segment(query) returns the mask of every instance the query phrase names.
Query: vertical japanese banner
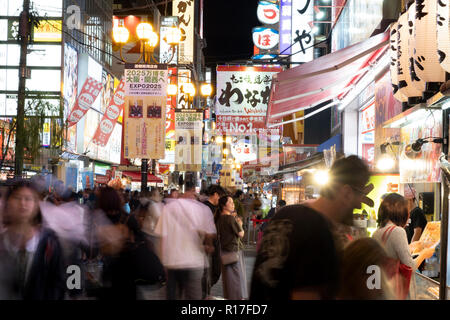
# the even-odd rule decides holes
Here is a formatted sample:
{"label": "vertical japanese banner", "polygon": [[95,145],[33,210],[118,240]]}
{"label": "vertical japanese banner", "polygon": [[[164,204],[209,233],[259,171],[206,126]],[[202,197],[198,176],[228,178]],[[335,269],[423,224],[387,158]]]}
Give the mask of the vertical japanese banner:
{"label": "vertical japanese banner", "polygon": [[177,46],[171,46],[164,40],[165,36],[169,33],[172,27],[178,27],[178,17],[161,17],[160,36],[160,63],[169,64],[177,64],[178,61],[177,56]]}
{"label": "vertical japanese banner", "polygon": [[308,62],[313,60],[314,56],[314,36],[312,32],[312,23],[314,20],[314,1],[308,0],[298,0],[292,2],[291,28],[292,26],[291,40],[293,44],[292,49],[293,56],[291,58],[291,62]]}
{"label": "vertical japanese banner", "polygon": [[[189,70],[178,69],[178,88],[182,87],[184,83],[188,83],[191,82],[191,71]],[[181,91],[183,90],[179,90],[179,92],[177,96],[177,108],[181,109],[185,109],[189,108],[189,105],[188,96]]]}
{"label": "vertical japanese banner", "polygon": [[202,167],[202,133],[203,113],[192,110],[176,110],[175,115],[176,147],[175,152],[175,171],[201,171]]}
{"label": "vertical japanese banner", "polygon": [[98,126],[93,138],[93,143],[102,147],[106,146],[124,106],[125,102],[125,80],[123,77],[114,94],[112,99],[110,99],[109,104]]}
{"label": "vertical japanese banner", "polygon": [[279,31],[280,35],[279,50],[279,54],[289,55],[292,51],[291,52],[292,22],[292,0],[280,0],[280,20]]}
{"label": "vertical japanese banner", "polygon": [[51,119],[48,119],[48,118],[44,120],[42,138],[42,146],[44,147],[48,147],[50,146],[51,136],[50,130],[51,124]]}
{"label": "vertical japanese banner", "polygon": [[[64,106],[64,119],[68,118],[70,111],[75,103],[78,91],[78,54],[76,50],[72,47],[66,43],[64,45],[64,80],[63,84]],[[70,151],[76,151],[76,126],[73,126],[64,131],[64,140],[67,144],[67,149]]]}
{"label": "vertical japanese banner", "polygon": [[181,31],[183,40],[179,43],[179,64],[186,64],[193,63],[194,57],[194,16],[195,0],[174,0],[172,5],[173,7],[173,16],[177,16],[179,20],[179,27]]}
{"label": "vertical japanese banner", "polygon": [[125,68],[125,92],[126,96],[124,110],[124,157],[128,159],[134,158],[147,159],[163,159],[165,154],[166,115],[167,89],[168,74],[167,65],[135,65],[127,64]]}
{"label": "vertical japanese banner", "polygon": [[75,125],[86,113],[90,109],[92,105],[95,101],[99,94],[102,88],[102,83],[96,80],[91,77],[88,77],[85,82],[81,91],[70,114],[67,119],[68,127]]}
{"label": "vertical japanese banner", "polygon": [[255,134],[257,130],[266,128],[265,121],[270,94],[270,89],[273,75],[281,71],[281,68],[250,67],[228,66],[217,66],[217,93],[218,97],[216,105],[216,131],[220,134],[238,135],[241,134]]}

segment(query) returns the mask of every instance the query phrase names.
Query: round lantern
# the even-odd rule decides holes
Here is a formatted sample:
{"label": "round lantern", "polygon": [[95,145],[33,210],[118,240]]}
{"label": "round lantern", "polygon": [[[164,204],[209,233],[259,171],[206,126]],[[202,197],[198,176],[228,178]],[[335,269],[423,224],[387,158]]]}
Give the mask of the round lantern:
{"label": "round lantern", "polygon": [[398,37],[398,22],[393,23],[390,29],[390,56],[391,60],[390,65],[390,72],[393,91],[393,94],[396,99],[401,102],[407,102],[407,97],[399,91],[398,82],[398,76],[397,72],[398,68],[397,49]]}
{"label": "round lantern", "polygon": [[450,25],[450,5],[448,0],[441,0],[437,2],[437,32],[438,58],[442,68],[446,71],[450,73],[450,31],[449,33]]}
{"label": "round lantern", "polygon": [[414,55],[416,44],[416,40],[414,32],[415,28],[416,16],[416,4],[414,1],[410,6],[407,12],[408,20],[407,30],[408,38],[408,51],[407,49],[409,64],[409,71],[412,85],[421,92],[420,97],[426,89],[426,84],[424,80],[420,78],[418,73],[416,71],[418,67],[414,59]]}
{"label": "round lantern", "polygon": [[[436,41],[437,25],[437,3],[440,1],[432,0],[416,0],[415,7],[415,24],[414,28],[415,44],[413,52],[415,71],[419,78],[426,82],[433,83],[441,83],[445,82],[445,72],[442,68],[439,62],[439,57],[436,53],[438,50],[438,42]],[[448,23],[447,25],[447,38],[448,36]]]}
{"label": "round lantern", "polygon": [[398,20],[397,45],[397,52],[398,66],[397,71],[399,91],[405,96],[409,98],[421,98],[422,94],[422,91],[418,89],[413,85],[410,73],[409,39],[408,16],[408,12],[403,13]]}

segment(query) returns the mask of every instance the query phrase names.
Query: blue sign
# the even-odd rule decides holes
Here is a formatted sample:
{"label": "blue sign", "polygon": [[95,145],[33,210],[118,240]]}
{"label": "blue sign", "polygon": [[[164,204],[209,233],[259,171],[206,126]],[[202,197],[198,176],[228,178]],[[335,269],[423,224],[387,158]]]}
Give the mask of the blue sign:
{"label": "blue sign", "polygon": [[66,169],[66,186],[67,188],[71,188],[73,191],[77,191],[77,186],[78,172],[78,168],[68,167]]}
{"label": "blue sign", "polygon": [[342,135],[340,134],[338,134],[323,143],[317,148],[317,152],[323,152],[324,150],[328,150],[332,147],[335,146],[336,152],[341,152],[342,148],[342,142],[341,144]]}

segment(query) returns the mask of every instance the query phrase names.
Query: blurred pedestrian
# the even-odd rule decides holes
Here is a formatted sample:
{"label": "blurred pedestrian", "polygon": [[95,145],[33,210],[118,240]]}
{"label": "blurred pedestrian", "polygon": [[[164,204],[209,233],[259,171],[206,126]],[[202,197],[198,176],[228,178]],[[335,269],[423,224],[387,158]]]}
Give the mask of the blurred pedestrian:
{"label": "blurred pedestrian", "polygon": [[138,191],[134,191],[132,194],[129,204],[130,204],[130,208],[131,212],[133,212],[138,208],[139,204],[139,193]]}
{"label": "blurred pedestrian", "polygon": [[39,194],[29,182],[21,181],[16,183],[8,190],[4,204],[4,218],[3,222],[5,229],[0,236],[0,300],[60,300],[64,298],[65,287],[62,252],[59,240],[53,231],[42,226],[42,217],[39,207]]}
{"label": "blurred pedestrian", "polygon": [[273,217],[265,229],[260,248],[257,255],[254,267],[250,297],[252,300],[323,299],[335,299],[338,291],[339,279],[339,255],[343,252],[344,245],[336,227],[340,224],[353,225],[353,210],[361,207],[362,201],[372,207],[374,203],[366,195],[373,189],[373,185],[366,186],[370,176],[369,168],[365,162],[356,156],[351,156],[335,160],[329,172],[329,181],[327,185],[321,188],[320,197],[312,202],[286,206],[279,210]]}
{"label": "blurred pedestrian", "polygon": [[122,199],[118,191],[110,187],[103,187],[98,190],[97,209],[94,213],[94,222],[96,226],[96,235],[103,260],[103,270],[102,277],[103,287],[99,295],[99,299],[114,300],[118,299],[123,300],[136,300],[136,279],[134,271],[133,261],[131,255],[134,243],[145,242],[145,238],[139,227],[139,223],[133,215],[129,215],[124,211]]}
{"label": "blurred pedestrian", "polygon": [[264,222],[261,226],[260,230],[264,232],[264,230],[269,222],[273,217],[276,213],[278,211],[282,208],[286,206],[286,201],[282,200],[279,200],[277,203],[276,207],[270,209],[266,218],[268,221]]}
{"label": "blurred pedestrian", "polygon": [[130,200],[130,192],[129,190],[125,190],[122,194],[123,197],[124,209],[127,214],[129,214],[131,213]]}
{"label": "blurred pedestrian", "polygon": [[246,275],[246,271],[243,252],[239,247],[239,239],[244,238],[244,231],[242,227],[243,222],[241,218],[237,216],[232,216],[235,210],[233,198],[229,196],[224,196],[219,199],[218,217],[216,225],[217,227],[220,246],[220,253],[222,265],[222,275],[224,294],[225,299],[234,300],[248,299],[248,293]]}
{"label": "blurred pedestrian", "polygon": [[[387,274],[387,253],[379,243],[375,239],[369,238],[362,238],[350,242],[345,248],[342,255],[341,260],[340,283],[339,288],[338,299],[345,300],[390,300],[395,298]],[[371,276],[379,276],[380,278],[371,279]],[[379,271],[379,274],[374,273]]]}
{"label": "blurred pedestrian", "polygon": [[[213,242],[214,251],[208,255],[209,264],[209,268],[205,270],[202,281],[203,285],[203,297],[209,296],[212,287],[217,283],[220,278],[221,274],[221,269],[220,252],[219,243],[216,237]],[[208,199],[203,202],[210,210],[210,211],[215,223],[217,219],[217,214],[219,199],[226,194],[225,190],[221,186],[217,185],[211,185],[206,192]]]}
{"label": "blurred pedestrian", "polygon": [[208,266],[207,254],[211,251],[212,245],[212,240],[216,234],[216,230],[212,216],[207,207],[196,200],[194,184],[186,182],[184,198],[171,201],[164,208],[154,232],[161,237],[161,251],[162,261],[167,270],[168,277],[167,288],[167,300],[173,300],[177,299],[198,300],[202,299],[202,277],[204,273],[205,266]]}
{"label": "blurred pedestrian", "polygon": [[236,214],[243,220],[244,218],[244,207],[242,203],[244,196],[244,194],[242,190],[237,190],[234,195],[233,198],[234,203],[235,207]]}

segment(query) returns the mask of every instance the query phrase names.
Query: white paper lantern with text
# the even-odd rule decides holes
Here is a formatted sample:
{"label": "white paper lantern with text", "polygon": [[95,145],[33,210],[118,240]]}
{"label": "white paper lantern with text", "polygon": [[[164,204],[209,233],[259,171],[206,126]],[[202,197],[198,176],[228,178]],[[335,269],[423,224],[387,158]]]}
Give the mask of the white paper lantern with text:
{"label": "white paper lantern with text", "polygon": [[407,97],[398,90],[398,76],[397,72],[398,68],[397,52],[398,34],[398,22],[392,24],[390,31],[390,47],[389,51],[391,60],[390,65],[390,69],[391,81],[393,90],[393,94],[396,99],[401,102],[407,102]]}
{"label": "white paper lantern with text", "polygon": [[[415,37],[415,43],[414,58],[415,72],[420,79],[426,82],[445,82],[445,72],[442,68],[439,61],[438,50],[438,44],[436,40],[437,28],[437,3],[440,1],[432,0],[416,0],[416,10],[414,31]],[[448,35],[448,28],[447,30],[447,37]]]}
{"label": "white paper lantern with text", "polygon": [[445,71],[450,72],[450,16],[450,5],[449,0],[437,0],[437,30],[438,58],[440,62],[441,66]]}
{"label": "white paper lantern with text", "polygon": [[405,96],[409,98],[422,96],[422,90],[418,89],[413,85],[410,73],[409,44],[408,12],[403,13],[398,20],[398,31],[397,35],[398,39],[397,46],[397,73],[398,77],[399,91]]}
{"label": "white paper lantern with text", "polygon": [[409,71],[412,83],[412,85],[418,89],[421,93],[425,91],[426,86],[426,82],[420,77],[416,70],[419,69],[415,63],[414,59],[416,44],[416,39],[414,29],[415,31],[416,15],[416,7],[417,7],[414,1],[410,6],[407,12],[408,16],[408,49]]}

